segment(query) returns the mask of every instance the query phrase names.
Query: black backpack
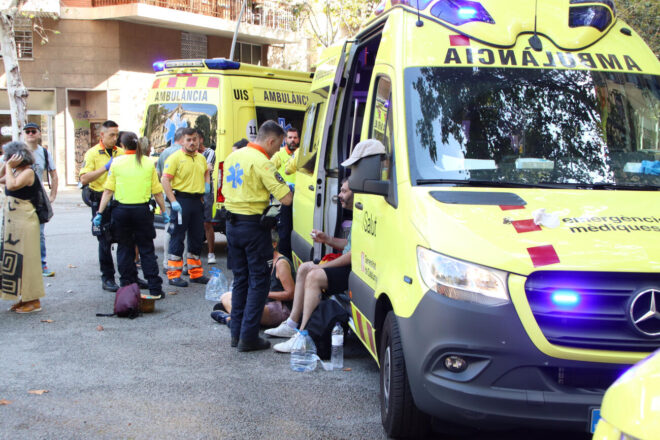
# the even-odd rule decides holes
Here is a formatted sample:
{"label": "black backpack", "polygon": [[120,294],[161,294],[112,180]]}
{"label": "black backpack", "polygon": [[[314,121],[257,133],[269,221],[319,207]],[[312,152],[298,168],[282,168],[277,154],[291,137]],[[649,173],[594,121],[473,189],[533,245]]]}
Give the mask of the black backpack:
{"label": "black backpack", "polygon": [[311,316],[307,324],[306,329],[316,345],[317,355],[324,360],[330,359],[331,353],[331,336],[332,330],[337,322],[340,322],[346,333],[349,315],[342,305],[334,299],[330,298],[321,302]]}

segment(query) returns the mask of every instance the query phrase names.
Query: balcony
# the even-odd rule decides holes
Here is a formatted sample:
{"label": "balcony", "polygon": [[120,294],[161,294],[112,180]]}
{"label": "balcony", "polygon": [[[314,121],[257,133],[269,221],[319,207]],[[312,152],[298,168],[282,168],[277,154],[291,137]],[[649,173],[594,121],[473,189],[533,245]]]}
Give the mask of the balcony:
{"label": "balcony", "polygon": [[[142,4],[213,17],[234,22],[238,20],[243,0],[92,0],[92,7],[116,6],[134,4]],[[242,23],[265,27],[276,31],[295,32],[297,28],[297,21],[290,7],[275,1],[264,1],[260,2],[250,1],[243,15]]]}
{"label": "balcony", "polygon": [[[66,19],[97,20],[118,20],[185,31],[229,38],[233,37],[243,0],[76,0],[62,1],[61,18]],[[291,8],[277,0],[248,1],[239,29],[239,37],[241,41],[257,44],[283,44],[299,42],[298,21]]]}

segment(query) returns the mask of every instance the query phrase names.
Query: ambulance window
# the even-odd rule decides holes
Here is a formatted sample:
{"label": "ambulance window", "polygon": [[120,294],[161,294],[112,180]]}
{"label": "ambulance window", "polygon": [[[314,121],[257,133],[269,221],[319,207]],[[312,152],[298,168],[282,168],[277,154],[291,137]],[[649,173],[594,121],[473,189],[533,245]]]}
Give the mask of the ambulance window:
{"label": "ambulance window", "polygon": [[309,175],[313,175],[315,169],[316,159],[316,151],[320,140],[316,129],[319,116],[323,107],[323,103],[311,103],[306,112],[302,130],[302,136],[300,146],[300,151],[297,164],[297,170]]}
{"label": "ambulance window", "polygon": [[[392,163],[392,141],[393,123],[392,100],[391,82],[389,78],[380,76],[376,80],[376,94],[373,105],[370,132],[370,138],[376,139],[382,142],[386,148],[387,154],[387,164]],[[384,180],[389,180],[391,175],[391,166],[384,166],[382,170],[382,174],[381,178]]]}

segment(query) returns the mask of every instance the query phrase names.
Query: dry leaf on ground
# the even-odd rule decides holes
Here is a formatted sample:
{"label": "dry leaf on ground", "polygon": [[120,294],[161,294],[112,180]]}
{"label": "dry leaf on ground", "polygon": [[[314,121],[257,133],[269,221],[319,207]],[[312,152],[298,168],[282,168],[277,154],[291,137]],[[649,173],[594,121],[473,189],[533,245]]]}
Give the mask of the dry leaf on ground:
{"label": "dry leaf on ground", "polygon": [[98,325],[96,328],[97,331],[103,331],[104,329],[105,328],[101,325]]}
{"label": "dry leaf on ground", "polygon": [[348,367],[347,368],[343,368],[343,371],[348,371],[346,372],[351,371],[352,371],[352,368]]}
{"label": "dry leaf on ground", "polygon": [[49,390],[45,390],[41,389],[43,390],[29,390],[28,393],[31,394],[41,395],[49,392]]}
{"label": "dry leaf on ground", "polygon": [[68,268],[77,268],[77,266],[72,264],[70,264],[69,263]]}
{"label": "dry leaf on ground", "polygon": [[42,323],[53,323],[54,321],[50,319],[44,319],[46,320],[41,320]]}
{"label": "dry leaf on ground", "polygon": [[166,293],[169,295],[177,295],[178,292],[176,291],[171,291]]}
{"label": "dry leaf on ground", "polygon": [[0,399],[0,405],[8,405],[12,403],[12,402],[5,399]]}

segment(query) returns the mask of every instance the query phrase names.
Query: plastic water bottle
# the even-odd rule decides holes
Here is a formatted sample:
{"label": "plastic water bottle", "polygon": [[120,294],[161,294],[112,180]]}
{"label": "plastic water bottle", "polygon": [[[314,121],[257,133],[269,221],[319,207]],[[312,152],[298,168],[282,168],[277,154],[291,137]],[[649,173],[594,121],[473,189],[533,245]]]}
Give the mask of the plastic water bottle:
{"label": "plastic water bottle", "polygon": [[343,368],[343,351],[344,333],[343,328],[339,322],[337,322],[332,331],[331,336],[331,362],[333,369],[337,370]]}
{"label": "plastic water bottle", "polygon": [[313,371],[316,367],[316,347],[311,337],[306,330],[300,330],[296,335],[294,340],[290,358],[290,366],[293,371],[302,372]]}
{"label": "plastic water bottle", "polygon": [[205,294],[205,298],[208,300],[218,302],[223,294],[228,290],[227,281],[226,277],[220,269],[215,267],[210,269],[209,274],[211,275],[211,279],[209,281],[206,286]]}

